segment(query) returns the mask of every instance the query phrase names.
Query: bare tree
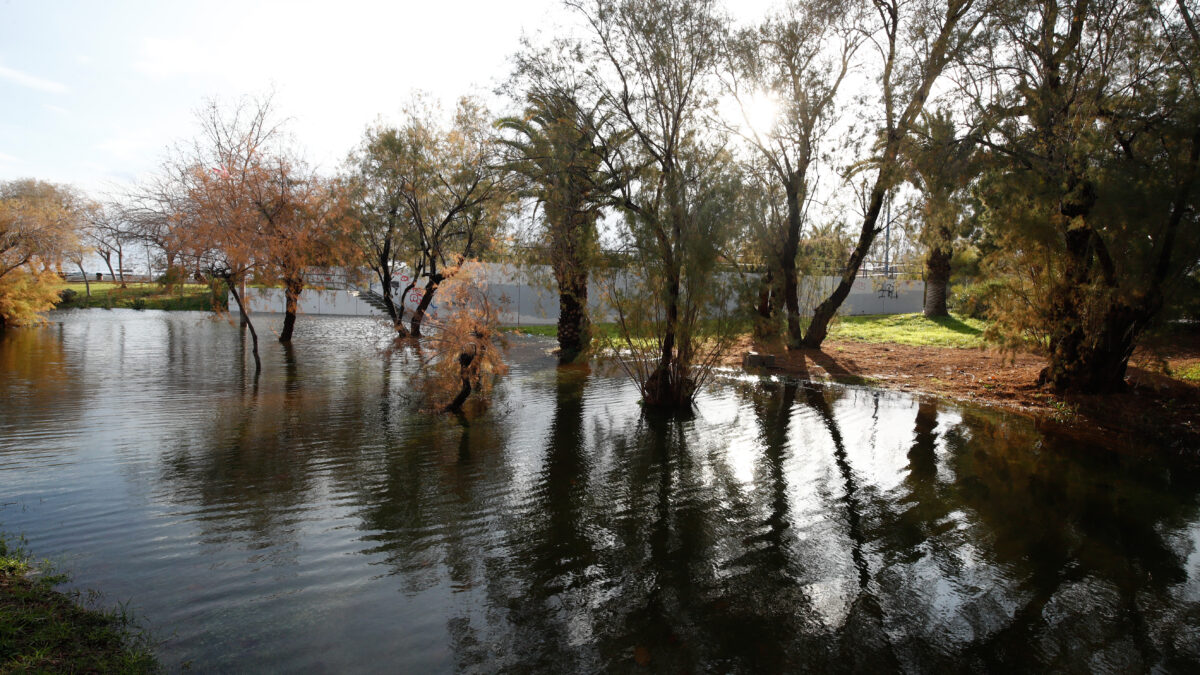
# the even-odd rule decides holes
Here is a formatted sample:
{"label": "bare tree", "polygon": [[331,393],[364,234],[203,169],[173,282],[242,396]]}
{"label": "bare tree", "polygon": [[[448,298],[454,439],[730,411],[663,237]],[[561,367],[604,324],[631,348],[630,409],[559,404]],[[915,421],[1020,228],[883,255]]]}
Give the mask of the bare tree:
{"label": "bare tree", "polygon": [[[134,236],[130,221],[125,216],[125,211],[120,204],[111,202],[102,202],[91,205],[85,212],[86,225],[85,235],[94,252],[103,260],[109,271],[111,281],[118,281],[123,289],[126,284],[124,273],[126,252]],[[113,267],[114,257],[117,264],[115,271]]]}

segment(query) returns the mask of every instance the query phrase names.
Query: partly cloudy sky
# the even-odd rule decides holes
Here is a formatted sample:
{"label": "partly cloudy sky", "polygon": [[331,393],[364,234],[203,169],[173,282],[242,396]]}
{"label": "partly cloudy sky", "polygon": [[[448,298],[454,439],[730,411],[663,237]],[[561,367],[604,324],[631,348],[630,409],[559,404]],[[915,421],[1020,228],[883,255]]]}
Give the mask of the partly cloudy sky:
{"label": "partly cloudy sky", "polygon": [[[226,1],[182,2],[0,0],[0,181],[25,176],[75,184],[95,193],[155,169],[166,145],[192,136],[195,112],[209,96],[229,101],[274,90],[274,102],[312,161],[327,169],[335,167],[374,119],[393,117],[418,89],[448,102],[465,93],[488,94],[509,72],[509,60],[523,34],[551,33],[574,18],[555,0],[437,0],[289,2]],[[748,3],[760,12],[767,0]]]}

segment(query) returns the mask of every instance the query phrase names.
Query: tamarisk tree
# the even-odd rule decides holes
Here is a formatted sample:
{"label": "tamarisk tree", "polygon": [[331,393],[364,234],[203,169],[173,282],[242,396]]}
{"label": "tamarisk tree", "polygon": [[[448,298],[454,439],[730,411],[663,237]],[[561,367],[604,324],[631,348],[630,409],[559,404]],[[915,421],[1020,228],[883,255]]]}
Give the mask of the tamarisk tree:
{"label": "tamarisk tree", "polygon": [[[439,110],[417,99],[405,112],[401,125],[370,128],[358,150],[350,158],[350,179],[355,187],[359,246],[381,283],[390,317],[401,335],[421,336],[421,324],[447,271],[464,259],[476,258],[490,247],[502,220],[509,193],[496,159],[497,144],[486,108],[474,99],[461,98],[448,124]],[[392,277],[405,257],[411,256],[412,284],[397,297],[392,295]],[[407,330],[403,329],[403,296],[413,292],[420,296]],[[423,278],[424,287],[415,286]]]}
{"label": "tamarisk tree", "polygon": [[811,321],[801,343],[804,347],[819,348],[827,335],[829,324],[849,294],[856,276],[872,245],[883,228],[879,221],[885,199],[889,191],[903,179],[900,157],[903,144],[919,118],[934,85],[945,69],[974,44],[977,30],[988,13],[979,0],[941,0],[912,4],[901,0],[870,0],[863,28],[870,35],[869,43],[875,47],[881,110],[875,156],[857,166],[858,170],[874,176],[864,188],[864,213],[856,242],[844,264],[840,279],[829,295],[815,307]]}
{"label": "tamarisk tree", "polygon": [[1200,31],[1186,0],[1163,5],[1125,0],[1044,0],[1006,5],[998,16],[995,44],[981,70],[989,92],[980,113],[993,115],[993,131],[983,139],[999,160],[984,193],[987,221],[1002,245],[991,270],[1004,276],[1008,287],[995,308],[1001,333],[1015,340],[1038,339],[1049,359],[1040,381],[1060,392],[1107,392],[1122,389],[1128,361],[1138,338],[1169,302],[1172,288],[1196,263],[1200,250],[1197,208],[1200,197]]}
{"label": "tamarisk tree", "polygon": [[[788,344],[795,347],[803,340],[797,264],[806,204],[813,178],[810,172],[819,155],[822,142],[835,120],[837,95],[863,38],[861,27],[861,5],[854,0],[826,0],[789,4],[786,10],[755,28],[745,30],[732,37],[727,51],[729,62],[723,77],[727,90],[737,102],[746,122],[739,132],[758,156],[766,180],[779,189],[764,191],[768,195],[777,193],[784,198],[783,218],[773,218],[759,235],[764,239],[762,249],[767,258],[761,314],[773,315],[772,286],[780,284],[787,317]],[[755,119],[754,106],[773,99],[778,103],[770,119]]]}
{"label": "tamarisk tree", "polygon": [[711,0],[597,0],[589,3],[567,2],[587,20],[595,85],[615,127],[630,140],[614,147],[605,160],[619,187],[616,203],[626,221],[625,241],[643,285],[623,298],[636,302],[631,313],[618,303],[619,325],[625,346],[636,353],[649,343],[654,353],[622,362],[638,382],[645,405],[678,409],[690,406],[696,387],[711,370],[713,353],[720,340],[702,334],[701,317],[714,323],[728,312],[722,295],[714,290],[722,278],[714,272],[731,237],[731,188],[736,182],[728,153],[710,131],[706,120],[713,105],[714,67],[718,64],[722,23]]}

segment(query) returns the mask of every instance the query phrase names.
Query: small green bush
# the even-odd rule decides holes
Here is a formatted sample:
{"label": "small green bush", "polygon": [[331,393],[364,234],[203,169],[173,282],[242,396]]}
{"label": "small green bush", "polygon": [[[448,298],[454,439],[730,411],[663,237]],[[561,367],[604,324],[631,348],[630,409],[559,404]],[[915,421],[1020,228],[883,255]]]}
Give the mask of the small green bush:
{"label": "small green bush", "polygon": [[955,314],[975,319],[986,319],[996,293],[1001,292],[1003,285],[997,281],[981,281],[952,285],[948,299],[948,309]]}

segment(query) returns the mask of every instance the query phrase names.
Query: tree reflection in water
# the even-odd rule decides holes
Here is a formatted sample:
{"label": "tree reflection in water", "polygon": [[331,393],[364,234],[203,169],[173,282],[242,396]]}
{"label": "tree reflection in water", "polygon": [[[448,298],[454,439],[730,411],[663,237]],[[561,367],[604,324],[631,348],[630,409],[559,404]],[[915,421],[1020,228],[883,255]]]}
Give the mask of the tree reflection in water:
{"label": "tree reflection in water", "polygon": [[[404,392],[411,360],[315,337],[270,352],[257,387],[241,357],[239,328],[157,319],[136,330],[94,322],[0,339],[0,389],[14,403],[0,413],[11,441],[0,440],[0,465],[52,474],[47,452],[81,464],[81,481],[98,465],[135,497],[109,489],[101,503],[66,504],[58,511],[95,509],[105,520],[79,518],[68,532],[119,539],[128,528],[144,537],[118,562],[167,584],[160,615],[177,605],[186,656],[219,670],[256,657],[348,669],[363,654],[438,671],[685,671],[768,672],[807,670],[1187,670],[1200,661],[1200,557],[1197,477],[1168,466],[1041,431],[1017,417],[900,394],[790,380],[732,378],[705,391],[691,420],[643,415],[627,381],[564,367],[539,351],[519,357],[493,408],[468,420],[424,413]],[[21,499],[33,504],[52,479],[16,485]],[[121,357],[103,371],[103,343]],[[94,452],[60,447],[86,437]],[[80,395],[85,405],[45,414]],[[147,358],[169,361],[163,370],[138,365]],[[64,502],[92,493],[47,493]],[[94,533],[87,528],[111,521],[122,527]],[[17,525],[35,532],[43,523],[32,518]],[[90,374],[127,376],[136,386]]]}

